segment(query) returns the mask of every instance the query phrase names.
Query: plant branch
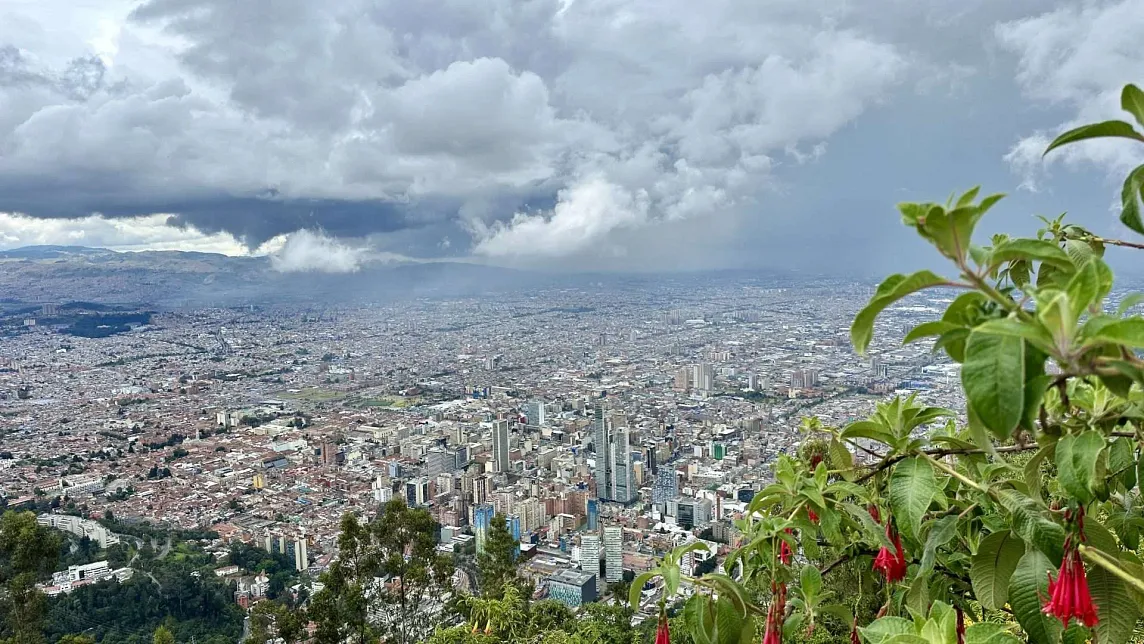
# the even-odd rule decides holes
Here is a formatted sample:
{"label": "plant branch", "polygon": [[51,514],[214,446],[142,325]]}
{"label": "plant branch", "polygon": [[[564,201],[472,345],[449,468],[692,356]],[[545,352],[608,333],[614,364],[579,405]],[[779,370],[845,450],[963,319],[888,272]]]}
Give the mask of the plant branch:
{"label": "plant branch", "polygon": [[1096,236],[1090,237],[1091,241],[1095,241],[1103,244],[1131,248],[1144,250],[1144,244],[1116,239],[1108,239]]}
{"label": "plant branch", "polygon": [[1137,578],[1125,571],[1102,552],[1091,547],[1083,545],[1078,545],[1078,551],[1082,556],[1098,566],[1113,574],[1134,587],[1140,592],[1144,592],[1144,581]]}
{"label": "plant branch", "polygon": [[[978,448],[944,448],[940,449],[924,450],[918,453],[925,457],[938,458],[953,455],[962,455],[985,454],[990,453],[985,450]],[[882,461],[874,469],[855,480],[855,483],[860,484],[872,478],[879,472],[889,468],[907,458],[918,455],[914,453],[908,453],[891,457]],[[1033,444],[1013,445],[998,447],[994,451],[998,453],[1011,453],[1037,450],[1040,446],[1034,442]]]}

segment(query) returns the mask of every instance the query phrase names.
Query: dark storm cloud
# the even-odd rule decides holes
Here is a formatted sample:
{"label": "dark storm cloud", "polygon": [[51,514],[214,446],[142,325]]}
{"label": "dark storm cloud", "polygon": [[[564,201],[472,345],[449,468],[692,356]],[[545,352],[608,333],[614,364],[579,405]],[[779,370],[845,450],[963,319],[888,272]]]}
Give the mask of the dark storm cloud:
{"label": "dark storm cloud", "polygon": [[[75,7],[63,0],[0,7],[0,209],[44,217],[172,213],[171,225],[231,233],[250,245],[306,227],[403,254],[476,253],[495,261],[617,268],[762,264],[867,266],[901,256],[892,217],[865,223],[862,217],[905,194],[922,199],[979,182],[1003,189],[1044,182],[1033,153],[1045,133],[1076,117],[1104,114],[1107,92],[1124,80],[1085,70],[1116,68],[1143,72],[1144,56],[1133,39],[1144,18],[1144,0],[1094,2],[853,0],[426,0],[242,0],[102,0]],[[1123,155],[1095,149],[1069,158],[1115,166]],[[813,239],[828,248],[819,259],[802,250]],[[854,240],[883,252],[854,252]],[[1021,197],[1039,209],[1042,197]]]}

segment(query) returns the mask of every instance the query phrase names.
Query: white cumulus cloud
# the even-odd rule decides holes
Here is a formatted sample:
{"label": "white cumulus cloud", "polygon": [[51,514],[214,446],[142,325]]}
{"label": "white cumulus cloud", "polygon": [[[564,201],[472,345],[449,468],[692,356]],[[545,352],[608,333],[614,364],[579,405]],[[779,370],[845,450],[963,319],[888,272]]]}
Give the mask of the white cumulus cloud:
{"label": "white cumulus cloud", "polygon": [[286,273],[296,272],[350,273],[359,270],[366,254],[366,249],[350,246],[330,237],[321,231],[302,229],[286,235],[281,247],[269,256],[274,270]]}

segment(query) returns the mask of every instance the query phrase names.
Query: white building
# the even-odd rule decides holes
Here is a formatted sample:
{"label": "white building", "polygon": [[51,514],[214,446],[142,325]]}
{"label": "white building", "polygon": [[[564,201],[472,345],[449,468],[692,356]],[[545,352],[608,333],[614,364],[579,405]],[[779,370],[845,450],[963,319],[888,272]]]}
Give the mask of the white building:
{"label": "white building", "polygon": [[98,522],[70,515],[60,514],[42,514],[37,517],[37,524],[68,532],[79,537],[86,537],[95,542],[103,549],[120,542],[119,537]]}
{"label": "white building", "polygon": [[623,531],[621,527],[604,527],[603,542],[605,557],[605,580],[610,583],[619,582],[623,576]]}

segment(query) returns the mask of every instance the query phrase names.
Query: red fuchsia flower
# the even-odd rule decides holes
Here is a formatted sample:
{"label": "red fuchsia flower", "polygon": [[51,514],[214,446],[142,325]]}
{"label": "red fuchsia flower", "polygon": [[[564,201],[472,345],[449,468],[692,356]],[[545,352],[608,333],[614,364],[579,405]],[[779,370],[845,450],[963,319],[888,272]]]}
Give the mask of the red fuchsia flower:
{"label": "red fuchsia flower", "polygon": [[808,507],[807,512],[808,517],[811,522],[817,524],[819,521],[819,517],[813,509]]}
{"label": "red fuchsia flower", "polygon": [[956,628],[957,644],[965,644],[965,638],[966,628],[963,608],[959,605],[956,609]]}
{"label": "red fuchsia flower", "polygon": [[810,467],[813,471],[823,460],[823,455],[816,453],[810,457]]}
{"label": "red fuchsia flower", "polygon": [[852,628],[850,632],[850,640],[851,644],[862,644],[859,636],[857,624],[857,620],[855,618],[852,622]]}
{"label": "red fuchsia flower", "polygon": [[761,644],[781,644],[782,638],[782,626],[785,619],[786,596],[787,588],[785,583],[772,582],[772,601],[768,613],[765,633]]}
{"label": "red fuchsia flower", "polygon": [[888,583],[895,583],[904,579],[907,571],[907,564],[899,534],[892,526],[892,522],[887,522],[886,529],[886,536],[894,544],[894,552],[884,546],[878,552],[873,565],[874,570],[881,571]]}
{"label": "red fuchsia flower", "polygon": [[1065,542],[1065,555],[1055,581],[1049,572],[1048,590],[1049,596],[1043,607],[1044,613],[1058,618],[1066,629],[1071,618],[1075,618],[1088,628],[1094,627],[1099,621],[1089,590],[1084,565],[1071,535]]}
{"label": "red fuchsia flower", "polygon": [[881,523],[880,511],[876,505],[870,504],[868,507],[868,512],[873,519],[877,523]]}
{"label": "red fuchsia flower", "polygon": [[[780,539],[781,543],[780,548],[779,559],[783,565],[788,565],[791,563],[792,553],[790,546],[785,539]],[[789,528],[784,530],[786,534],[793,534],[792,530]]]}
{"label": "red fuchsia flower", "polygon": [[666,613],[661,610],[655,638],[654,644],[670,644],[668,622]]}

